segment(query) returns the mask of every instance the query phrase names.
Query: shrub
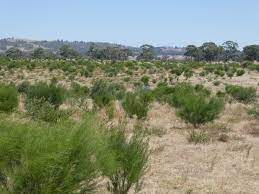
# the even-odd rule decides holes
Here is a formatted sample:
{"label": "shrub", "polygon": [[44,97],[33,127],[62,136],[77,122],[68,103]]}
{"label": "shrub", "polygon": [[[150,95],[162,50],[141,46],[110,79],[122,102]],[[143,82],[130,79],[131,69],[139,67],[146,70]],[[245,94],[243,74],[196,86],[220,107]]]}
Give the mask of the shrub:
{"label": "shrub", "polygon": [[141,80],[143,83],[143,84],[147,86],[149,82],[149,76],[144,75],[141,79]]}
{"label": "shrub", "polygon": [[254,117],[259,120],[259,105],[258,104],[248,110],[248,114],[252,115]]}
{"label": "shrub", "polygon": [[208,134],[206,132],[202,131],[198,131],[192,130],[189,134],[188,141],[192,143],[199,144],[203,144],[207,143],[210,139]]}
{"label": "shrub", "polygon": [[152,93],[148,91],[140,91],[135,93],[129,92],[127,93],[122,103],[124,109],[131,118],[134,115],[136,115],[138,119],[140,119],[146,117],[148,111],[148,107],[150,102],[152,99]]}
{"label": "shrub", "polygon": [[70,115],[68,111],[60,110],[57,109],[51,104],[47,101],[36,99],[34,99],[27,101],[26,104],[25,104],[28,115],[30,115],[33,119],[40,120],[47,122],[54,122],[54,123],[58,122],[62,120],[68,119],[69,115]]}
{"label": "shrub", "polygon": [[180,117],[186,121],[190,123],[196,128],[200,126],[202,124],[213,121],[218,115],[222,109],[223,105],[223,103],[220,99],[213,97],[215,98],[206,98],[205,96],[199,95],[195,95],[193,96],[189,96],[183,97],[184,99],[183,103],[184,102],[180,108],[177,112]]}
{"label": "shrub", "polygon": [[113,100],[118,99],[122,99],[124,95],[125,91],[125,89],[122,85],[114,83],[109,83],[103,80],[99,80],[95,82],[91,90],[91,96],[96,104],[100,107],[106,106],[107,105]]}
{"label": "shrub", "polygon": [[110,134],[109,139],[109,144],[108,144],[110,152],[113,153],[115,161],[113,167],[107,171],[104,171],[104,174],[109,178],[109,182],[107,188],[111,192],[115,194],[124,194],[128,193],[129,189],[134,186],[136,191],[138,189],[140,180],[146,171],[149,154],[148,142],[144,140],[143,135],[136,131],[133,136],[128,140],[123,129],[113,129]]}
{"label": "shrub", "polygon": [[0,84],[0,113],[1,111],[6,112],[10,112],[14,110],[18,105],[18,93],[16,88],[15,87],[15,86],[10,85],[6,85]]}
{"label": "shrub", "polygon": [[227,93],[231,95],[234,99],[240,102],[247,103],[254,101],[256,98],[256,89],[251,87],[246,87],[230,85],[227,85],[225,89]]}
{"label": "shrub", "polygon": [[95,188],[95,180],[97,176],[97,167],[92,158],[96,155],[101,144],[97,144],[96,124],[96,120],[88,116],[86,121],[82,126],[66,123],[61,126],[49,127],[39,127],[38,125],[9,123],[1,120],[0,133],[0,153],[1,163],[0,170],[1,174],[0,187],[0,193],[26,193],[30,194],[34,193],[41,194],[51,193],[60,194],[69,194],[78,192],[83,193],[91,193]]}
{"label": "shrub", "polygon": [[71,86],[71,90],[70,91],[73,97],[82,98],[84,98],[88,96],[90,92],[89,88],[86,86],[82,86],[76,82],[73,82]]}
{"label": "shrub", "polygon": [[243,76],[241,75],[245,74],[245,70],[243,69],[238,69],[236,72],[237,77],[238,76]]}
{"label": "shrub", "polygon": [[30,83],[27,81],[23,81],[22,83],[17,86],[18,92],[21,93],[27,93],[28,91],[28,87],[29,89]]}
{"label": "shrub", "polygon": [[55,108],[57,108],[63,103],[64,99],[64,95],[65,91],[62,87],[55,84],[51,84],[49,85],[46,83],[41,82],[34,85],[31,85],[28,89],[27,94],[27,98],[31,99],[35,99],[42,100],[46,101],[55,106]]}

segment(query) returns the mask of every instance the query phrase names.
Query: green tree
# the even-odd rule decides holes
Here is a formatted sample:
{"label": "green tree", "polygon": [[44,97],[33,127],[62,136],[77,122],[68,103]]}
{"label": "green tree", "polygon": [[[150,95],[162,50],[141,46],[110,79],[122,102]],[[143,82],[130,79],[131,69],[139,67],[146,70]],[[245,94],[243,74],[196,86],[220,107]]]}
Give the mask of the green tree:
{"label": "green tree", "polygon": [[147,60],[151,60],[155,58],[155,54],[154,47],[152,45],[148,45],[146,44],[144,45],[143,45],[139,48],[141,48],[141,52],[139,56],[138,55],[138,59]]}
{"label": "green tree", "polygon": [[18,59],[22,57],[22,51],[19,49],[15,47],[12,47],[8,49],[5,53],[5,55],[9,58],[14,59]]}
{"label": "green tree", "polygon": [[207,42],[203,44],[200,48],[202,50],[204,58],[207,61],[212,61],[216,60],[218,56],[222,50],[222,48],[218,47],[215,43],[211,42]]}
{"label": "green tree", "polygon": [[60,55],[64,58],[77,58],[79,55],[79,53],[70,46],[68,45],[63,45],[60,49]]}
{"label": "green tree", "polygon": [[259,57],[259,45],[251,45],[244,47],[243,51],[244,57],[247,61],[248,60],[253,61],[258,59]]}
{"label": "green tree", "polygon": [[190,57],[195,60],[199,61],[202,60],[202,52],[200,48],[195,46],[196,45],[189,45],[186,47],[186,51],[184,55],[188,57]]}
{"label": "green tree", "polygon": [[238,46],[239,48],[238,43],[231,41],[227,41],[222,44],[222,45],[224,49],[224,58],[226,61],[231,60],[237,60],[239,56],[238,48]]}
{"label": "green tree", "polygon": [[43,48],[39,47],[39,48],[34,49],[32,53],[32,57],[38,59],[46,58],[45,57],[45,50]]}

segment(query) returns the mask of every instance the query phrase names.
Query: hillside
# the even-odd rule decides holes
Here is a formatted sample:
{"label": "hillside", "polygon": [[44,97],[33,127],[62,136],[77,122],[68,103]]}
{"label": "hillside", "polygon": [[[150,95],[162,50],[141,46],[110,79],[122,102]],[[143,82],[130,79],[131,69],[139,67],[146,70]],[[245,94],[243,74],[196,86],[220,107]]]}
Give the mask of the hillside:
{"label": "hillside", "polygon": [[[118,46],[116,47],[126,48],[130,49],[133,53],[137,55],[140,51],[140,48],[110,43],[104,42],[95,42],[73,41],[56,40],[52,41],[43,40],[39,41],[35,40],[20,39],[10,38],[6,38],[4,39],[0,39],[0,52],[4,52],[11,47],[16,47],[20,49],[25,52],[29,52],[38,47],[44,47],[42,48],[48,49],[55,53],[58,52],[59,48],[64,45],[69,45],[81,54],[85,54],[89,49],[90,45],[93,43],[99,47],[101,48],[106,47],[111,47]],[[155,47],[156,54],[159,55],[172,55],[170,56],[179,55],[183,55],[185,51],[184,48],[170,47]]]}

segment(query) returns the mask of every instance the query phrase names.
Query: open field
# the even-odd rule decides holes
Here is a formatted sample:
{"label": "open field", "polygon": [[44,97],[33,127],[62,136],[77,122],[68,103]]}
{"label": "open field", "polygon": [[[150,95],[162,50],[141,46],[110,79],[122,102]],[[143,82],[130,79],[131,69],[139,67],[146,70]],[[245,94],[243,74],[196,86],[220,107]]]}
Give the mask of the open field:
{"label": "open field", "polygon": [[[95,121],[89,124],[95,130],[101,128],[108,131],[113,128],[124,128],[127,139],[131,137],[137,128],[145,135],[144,140],[148,141],[150,154],[145,171],[142,178],[134,183],[128,193],[134,193],[133,185],[138,182],[138,194],[187,194],[196,193],[257,194],[259,190],[259,88],[259,65],[250,62],[242,63],[222,63],[153,61],[149,62],[139,61],[126,61],[70,60],[12,60],[2,59],[0,65],[0,98],[7,89],[3,89],[1,94],[1,88],[6,86],[16,88],[18,99],[17,105],[7,111],[0,105],[0,121],[4,126],[25,124],[49,129],[76,126],[84,123],[86,114],[94,115]],[[109,181],[107,174],[98,172],[92,180],[97,180],[96,193],[109,193],[106,186]],[[12,189],[15,178],[11,181],[6,177],[7,186],[2,183],[3,192],[9,193],[7,188]],[[10,172],[0,165],[0,173]],[[73,192],[83,189],[79,186],[74,188]],[[5,152],[0,149],[0,156]],[[83,178],[79,185],[85,183]],[[53,87],[48,95],[49,87]],[[4,140],[0,138],[0,146]],[[98,156],[93,160],[98,162]],[[55,97],[51,96],[55,92]]]}

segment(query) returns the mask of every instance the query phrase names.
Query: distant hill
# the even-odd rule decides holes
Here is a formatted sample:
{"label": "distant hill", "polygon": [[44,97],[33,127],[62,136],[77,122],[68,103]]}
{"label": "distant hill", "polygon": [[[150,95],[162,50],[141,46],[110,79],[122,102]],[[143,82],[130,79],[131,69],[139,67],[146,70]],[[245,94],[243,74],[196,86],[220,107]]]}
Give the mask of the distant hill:
{"label": "distant hill", "polygon": [[[40,41],[34,40],[20,39],[10,38],[6,38],[4,39],[0,39],[0,52],[4,52],[8,49],[12,47],[16,47],[20,49],[24,52],[30,52],[34,49],[40,47],[47,49],[48,49],[53,52],[56,53],[58,52],[60,47],[64,45],[69,45],[76,50],[81,54],[85,54],[89,49],[90,45],[93,43],[97,46],[102,48],[109,47],[117,47],[126,48],[130,49],[136,56],[140,52],[140,48],[121,45],[117,44],[102,42],[95,42],[73,41],[68,41],[58,40],[50,41],[44,40]],[[171,47],[155,47],[155,50],[156,54],[161,56],[168,55],[168,56],[183,55],[185,51],[185,49],[183,48]]]}

